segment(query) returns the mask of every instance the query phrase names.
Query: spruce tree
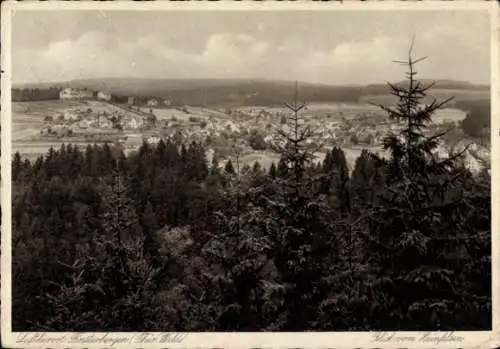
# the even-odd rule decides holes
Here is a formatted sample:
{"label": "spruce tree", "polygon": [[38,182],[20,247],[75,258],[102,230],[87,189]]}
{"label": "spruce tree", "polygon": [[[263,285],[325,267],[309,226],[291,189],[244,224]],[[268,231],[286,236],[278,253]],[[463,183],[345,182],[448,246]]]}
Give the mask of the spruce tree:
{"label": "spruce tree", "polygon": [[211,175],[216,177],[220,177],[219,158],[217,154],[215,152],[213,155],[212,162],[210,168],[210,173]]}
{"label": "spruce tree", "polygon": [[122,175],[115,169],[113,176],[112,188],[104,188],[103,195],[106,199],[102,201],[101,206],[102,225],[105,232],[111,237],[119,242],[126,239],[135,238],[140,234],[140,228],[138,218],[133,206],[132,201],[128,196],[126,189],[124,185]]}
{"label": "spruce tree", "polygon": [[224,172],[229,175],[235,175],[235,170],[232,162],[230,158],[226,163],[224,168]]}
{"label": "spruce tree", "polygon": [[[365,281],[372,289],[372,311],[380,316],[374,318],[373,329],[407,330],[425,330],[452,329],[457,305],[462,299],[461,291],[454,282],[461,271],[456,269],[450,261],[461,250],[462,236],[469,233],[459,218],[466,199],[463,186],[467,175],[457,167],[456,160],[460,158],[461,152],[443,159],[436,156],[436,150],[442,143],[441,138],[443,134],[428,135],[426,131],[432,121],[433,113],[448,102],[451,98],[441,102],[435,100],[428,104],[422,102],[432,85],[426,86],[416,79],[415,65],[424,59],[412,59],[411,48],[407,61],[397,62],[408,67],[406,84],[389,84],[391,92],[399,101],[396,107],[380,106],[393,121],[401,123],[402,129],[398,135],[388,135],[384,140],[384,149],[389,150],[391,155],[387,162],[387,188],[379,196],[378,203],[373,203],[365,213],[366,223],[359,233],[366,243],[366,262],[376,268],[375,279]],[[448,195],[458,189],[458,194],[453,197]]]}
{"label": "spruce tree", "polygon": [[280,156],[278,167],[278,177],[273,183],[274,188],[266,198],[265,205],[266,215],[265,219],[266,235],[270,237],[272,246],[269,255],[280,275],[281,281],[271,289],[282,290],[283,297],[279,303],[283,304],[276,307],[275,321],[270,329],[293,330],[311,329],[316,316],[320,297],[320,285],[326,272],[328,257],[335,253],[335,243],[331,234],[330,223],[324,219],[330,215],[324,196],[315,195],[312,189],[316,186],[319,179],[307,171],[314,159],[313,151],[306,141],[313,136],[311,128],[305,124],[304,116],[300,113],[306,105],[298,102],[298,87],[293,104],[285,103],[285,107],[290,111],[287,121],[276,133],[273,148]]}
{"label": "spruce tree", "polygon": [[277,175],[277,169],[275,163],[273,162],[270,167],[269,170],[269,176],[273,179],[275,179]]}
{"label": "spruce tree", "polygon": [[255,161],[252,166],[252,172],[257,175],[258,174],[261,172],[261,166],[259,162],[257,161]]}
{"label": "spruce tree", "polygon": [[325,158],[322,165],[322,171],[324,175],[321,185],[321,193],[328,194],[332,197],[332,204],[337,209],[340,216],[346,216],[350,211],[349,180],[349,172],[345,155],[342,149],[335,147],[330,151],[327,151]]}
{"label": "spruce tree", "polygon": [[12,162],[12,181],[16,181],[23,169],[23,163],[19,152],[17,151],[14,155]]}
{"label": "spruce tree", "polygon": [[280,158],[278,162],[276,174],[278,177],[282,178],[286,176],[288,172],[288,167],[285,158],[282,156],[280,156]]}
{"label": "spruce tree", "polygon": [[269,248],[268,240],[255,225],[259,222],[262,211],[252,205],[250,201],[244,199],[253,188],[253,182],[244,180],[239,168],[239,153],[235,149],[236,161],[236,168],[232,177],[220,194],[226,204],[223,210],[217,210],[214,215],[215,221],[215,233],[207,233],[210,237],[202,249],[202,254],[209,263],[214,276],[210,281],[213,290],[211,304],[216,305],[217,321],[220,330],[233,331],[237,330],[241,331],[260,330],[263,322],[261,311],[263,302],[260,296],[260,286],[263,280],[262,271],[266,265],[267,259],[266,255]]}
{"label": "spruce tree", "polygon": [[156,240],[156,232],[159,227],[158,219],[157,218],[152,205],[150,201],[148,200],[141,218],[142,228],[144,235],[144,240],[143,244],[144,254],[150,263],[155,264],[158,259],[158,243]]}
{"label": "spruce tree", "polygon": [[359,217],[369,206],[373,204],[377,196],[377,194],[385,185],[385,169],[386,167],[383,159],[379,159],[376,155],[371,153],[367,150],[363,149],[360,155],[356,160],[349,183],[350,194],[352,201],[352,212],[355,217]]}

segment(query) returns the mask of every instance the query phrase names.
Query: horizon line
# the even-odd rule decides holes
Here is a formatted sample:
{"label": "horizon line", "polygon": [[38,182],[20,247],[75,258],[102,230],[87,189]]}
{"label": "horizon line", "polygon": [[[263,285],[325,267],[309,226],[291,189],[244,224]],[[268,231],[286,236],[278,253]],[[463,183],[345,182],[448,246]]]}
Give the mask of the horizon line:
{"label": "horizon line", "polygon": [[[105,82],[107,80],[142,80],[165,81],[235,81],[288,83],[294,83],[298,82],[299,84],[323,86],[336,87],[364,87],[372,85],[385,85],[389,83],[397,83],[406,81],[405,79],[401,79],[394,81],[387,80],[383,81],[367,83],[358,83],[340,84],[315,82],[300,80],[269,79],[263,78],[242,78],[238,77],[230,78],[212,78],[208,77],[200,78],[160,78],[138,77],[96,77],[94,78],[76,78],[67,80],[57,81],[22,82],[11,82],[11,88],[17,88],[23,85],[51,85],[64,84],[81,81],[97,81],[101,80]],[[416,80],[425,81],[431,81],[436,82],[443,81],[456,83],[469,84],[478,87],[491,87],[491,82],[474,82],[466,80],[447,78],[433,78],[423,77]]]}

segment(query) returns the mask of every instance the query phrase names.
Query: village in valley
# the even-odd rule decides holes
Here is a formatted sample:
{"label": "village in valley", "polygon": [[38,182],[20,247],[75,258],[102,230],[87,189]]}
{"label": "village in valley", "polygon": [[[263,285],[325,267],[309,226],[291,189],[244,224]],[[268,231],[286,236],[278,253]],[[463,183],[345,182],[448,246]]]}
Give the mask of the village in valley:
{"label": "village in valley", "polygon": [[[41,130],[41,134],[64,135],[70,135],[81,130],[98,129],[115,129],[119,130],[130,129],[153,129],[156,125],[156,118],[151,108],[149,113],[144,112],[138,105],[145,105],[146,107],[155,108],[161,105],[170,107],[172,103],[168,100],[159,101],[161,100],[154,98],[142,101],[132,96],[127,99],[127,107],[116,102],[116,98],[107,92],[99,92],[81,89],[66,88],[60,91],[59,98],[62,100],[78,100],[89,106],[87,109],[79,107],[66,110],[56,115],[48,115],[45,120],[48,124],[45,128]],[[108,104],[108,108],[103,108],[105,102]],[[94,106],[95,110],[90,107]]]}
{"label": "village in valley", "polygon": [[[234,150],[237,146],[241,162],[250,166],[257,162],[264,167],[268,167],[279,159],[271,149],[276,129],[286,127],[286,109],[279,106],[247,106],[219,108],[178,104],[175,100],[150,96],[117,96],[107,91],[97,91],[85,88],[75,88],[69,87],[58,89],[51,87],[50,95],[41,100],[26,101],[25,90],[15,90],[13,108],[14,122],[24,120],[25,127],[13,132],[13,148],[25,157],[33,159],[46,153],[50,146],[57,148],[63,143],[84,147],[89,144],[110,144],[127,154],[138,149],[143,142],[154,144],[161,139],[171,139],[178,143],[200,142],[207,150],[207,160],[209,164],[215,154],[222,164],[235,156]],[[310,124],[313,136],[307,142],[315,148],[318,161],[322,160],[327,150],[337,146],[343,149],[351,169],[363,148],[385,156],[381,146],[384,136],[389,132],[397,132],[401,125],[391,122],[378,106],[366,103],[310,103],[304,110],[305,122]],[[455,109],[444,109],[437,112],[429,132],[451,131],[446,136],[447,145],[437,149],[444,157],[451,150],[466,146],[465,138],[460,128],[460,123],[465,117],[465,112]],[[480,171],[489,157],[488,146],[474,143],[465,157],[469,167],[474,171]]]}

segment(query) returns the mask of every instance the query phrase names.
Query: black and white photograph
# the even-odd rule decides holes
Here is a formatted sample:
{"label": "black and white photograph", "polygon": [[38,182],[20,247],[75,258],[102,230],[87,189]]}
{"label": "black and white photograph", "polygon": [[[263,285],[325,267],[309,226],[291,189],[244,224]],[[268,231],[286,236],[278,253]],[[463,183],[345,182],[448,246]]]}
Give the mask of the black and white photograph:
{"label": "black and white photograph", "polygon": [[112,3],[87,4],[85,10],[67,2],[62,8],[11,3],[7,34],[3,32],[3,79],[9,79],[2,106],[2,262],[2,317],[11,332],[177,332],[181,333],[274,332],[320,332],[379,333],[378,349],[401,331],[470,332],[493,333],[492,209],[493,147],[499,132],[492,120],[495,92],[492,40],[497,7],[484,2],[483,6],[400,7],[293,7],[239,6],[205,8],[202,3],[171,9],[135,4],[122,8]]}

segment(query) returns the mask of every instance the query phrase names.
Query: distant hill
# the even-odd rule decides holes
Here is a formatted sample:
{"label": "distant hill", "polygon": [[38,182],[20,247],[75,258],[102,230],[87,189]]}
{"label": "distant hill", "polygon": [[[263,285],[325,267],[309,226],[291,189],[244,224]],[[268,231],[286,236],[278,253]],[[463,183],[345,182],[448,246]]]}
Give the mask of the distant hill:
{"label": "distant hill", "polygon": [[[476,85],[465,81],[445,80],[419,79],[423,86],[428,86],[432,84],[432,89],[455,90],[478,90],[489,91],[489,85]],[[387,84],[373,84],[368,86],[367,84],[366,89],[376,91],[381,89],[385,90],[389,89]],[[408,81],[400,81],[395,83],[395,85],[400,86],[408,86]]]}
{"label": "distant hill", "polygon": [[[66,82],[18,85],[14,87],[23,88],[76,87],[109,92],[118,96],[134,96],[168,98],[180,104],[214,106],[267,105],[279,105],[294,98],[295,83],[290,81],[255,80],[249,79],[152,79],[130,78],[110,78],[108,79],[83,79]],[[338,86],[307,83],[299,82],[299,95],[301,100],[312,102],[356,102],[368,96],[388,95],[389,91],[387,84],[374,84],[363,86]],[[488,95],[489,86],[479,86],[466,82],[446,80],[437,80],[432,90],[465,91],[483,91],[483,95]],[[432,80],[425,79],[423,84],[429,84]]]}

